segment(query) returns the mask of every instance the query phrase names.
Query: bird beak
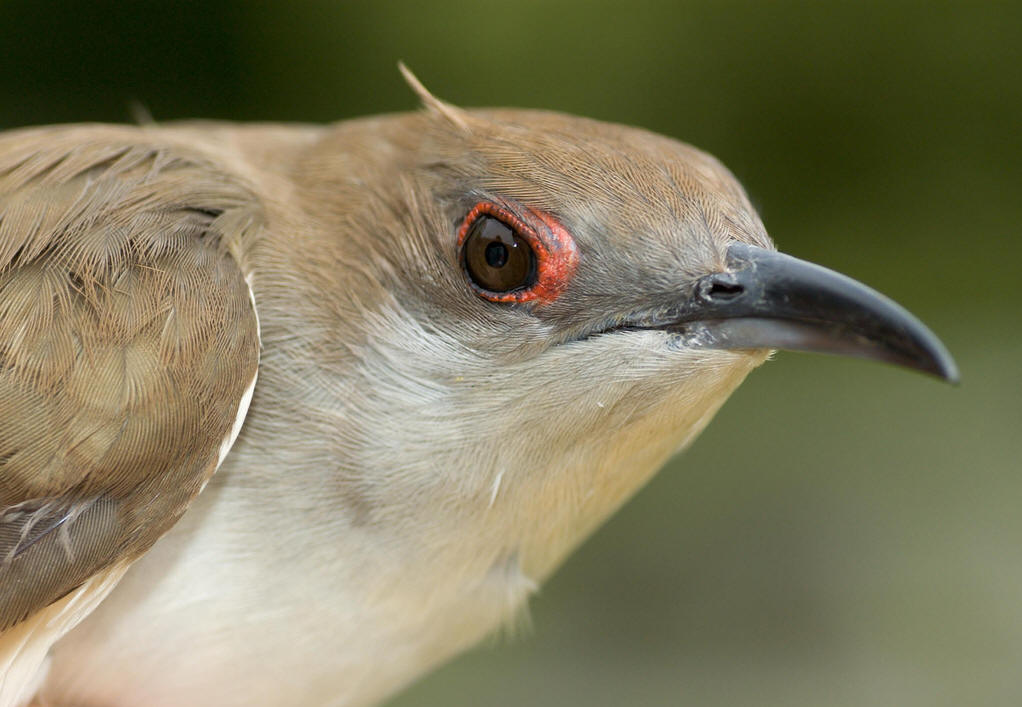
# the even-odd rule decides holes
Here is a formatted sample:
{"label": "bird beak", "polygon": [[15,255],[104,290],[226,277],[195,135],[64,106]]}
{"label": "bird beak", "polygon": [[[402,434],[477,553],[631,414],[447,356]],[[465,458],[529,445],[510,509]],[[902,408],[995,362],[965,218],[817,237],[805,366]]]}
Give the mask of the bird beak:
{"label": "bird beak", "polygon": [[859,282],[828,269],[783,254],[745,244],[734,244],[727,250],[727,271],[700,277],[689,299],[670,315],[671,323],[662,320],[658,328],[681,333],[691,347],[722,349],[781,349],[833,353],[884,361],[928,373],[953,383],[958,381],[957,365],[941,342],[922,322],[896,303]]}

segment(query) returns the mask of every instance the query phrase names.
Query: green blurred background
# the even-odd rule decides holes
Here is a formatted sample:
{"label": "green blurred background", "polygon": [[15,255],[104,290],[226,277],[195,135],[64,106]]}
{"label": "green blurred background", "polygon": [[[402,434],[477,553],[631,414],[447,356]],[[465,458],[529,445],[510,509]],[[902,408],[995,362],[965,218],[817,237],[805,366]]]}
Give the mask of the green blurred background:
{"label": "green blurred background", "polygon": [[964,383],[958,388],[877,364],[785,353],[750,377],[703,436],[590,540],[534,599],[532,635],[481,647],[417,684],[393,705],[1022,705],[1022,239],[1022,8],[1018,2],[468,2],[423,3],[208,0],[192,3],[3,1],[0,5],[0,127],[64,121],[129,121],[131,101],[139,101],[159,120],[193,117],[321,122],[416,106],[394,67],[403,58],[439,96],[460,104],[542,107],[643,126],[683,139],[717,154],[743,180],[780,247],[868,282],[916,312],[941,335],[959,360]]}

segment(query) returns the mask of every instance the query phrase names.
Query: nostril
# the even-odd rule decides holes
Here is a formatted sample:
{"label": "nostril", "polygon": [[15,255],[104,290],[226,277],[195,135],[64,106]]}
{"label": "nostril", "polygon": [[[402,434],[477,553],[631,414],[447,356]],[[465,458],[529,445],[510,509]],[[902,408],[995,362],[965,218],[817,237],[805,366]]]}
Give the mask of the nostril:
{"label": "nostril", "polygon": [[744,287],[732,273],[721,273],[705,277],[700,284],[699,293],[704,300],[715,301],[725,301],[734,299],[744,293]]}
{"label": "nostril", "polygon": [[720,299],[728,299],[741,294],[744,290],[743,286],[737,283],[715,282],[710,286],[709,296]]}

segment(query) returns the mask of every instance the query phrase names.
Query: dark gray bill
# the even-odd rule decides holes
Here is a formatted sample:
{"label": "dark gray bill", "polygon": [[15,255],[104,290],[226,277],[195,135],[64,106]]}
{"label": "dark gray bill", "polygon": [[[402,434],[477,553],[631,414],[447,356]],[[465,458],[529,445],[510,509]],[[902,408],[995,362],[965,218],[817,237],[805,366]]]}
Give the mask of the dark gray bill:
{"label": "dark gray bill", "polygon": [[782,349],[832,353],[880,360],[932,374],[950,382],[958,382],[957,365],[941,342],[924,324],[895,302],[857,281],[823,267],[776,252],[744,244],[734,244],[728,249],[728,271],[701,277],[688,301],[663,321],[643,324],[682,333],[690,346],[726,349]]}

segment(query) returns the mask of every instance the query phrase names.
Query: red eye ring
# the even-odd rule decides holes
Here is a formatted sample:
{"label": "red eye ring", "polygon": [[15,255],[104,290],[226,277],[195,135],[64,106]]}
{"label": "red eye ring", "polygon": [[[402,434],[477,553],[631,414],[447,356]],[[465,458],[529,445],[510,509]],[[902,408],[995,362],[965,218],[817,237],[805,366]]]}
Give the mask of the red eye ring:
{"label": "red eye ring", "polygon": [[489,216],[502,221],[530,245],[536,260],[536,279],[529,287],[508,292],[493,292],[478,286],[466,272],[466,280],[475,293],[489,301],[502,303],[535,301],[540,304],[552,302],[566,289],[578,265],[579,255],[574,238],[551,214],[533,208],[514,205],[503,200],[477,202],[465,217],[458,230],[457,245],[460,253],[471,227],[480,217]]}

